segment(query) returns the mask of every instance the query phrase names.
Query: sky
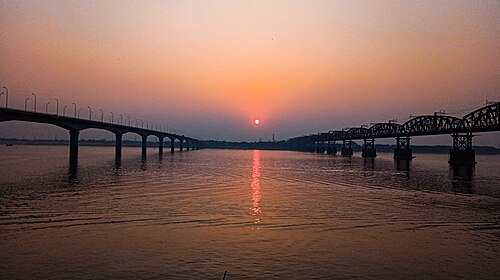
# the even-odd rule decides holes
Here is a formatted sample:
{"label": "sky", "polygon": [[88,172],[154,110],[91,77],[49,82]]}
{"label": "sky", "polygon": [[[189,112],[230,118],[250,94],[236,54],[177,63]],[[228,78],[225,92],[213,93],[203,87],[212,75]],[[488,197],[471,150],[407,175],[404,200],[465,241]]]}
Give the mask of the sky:
{"label": "sky", "polygon": [[[0,85],[9,87],[11,106],[23,109],[25,99],[36,93],[39,110],[44,111],[46,102],[51,102],[47,108],[53,111],[56,97],[70,112],[75,101],[83,116],[88,117],[88,106],[92,107],[94,119],[100,118],[102,108],[108,120],[112,111],[115,121],[119,118],[151,122],[195,138],[240,141],[270,140],[273,134],[279,139],[396,119],[402,124],[412,115],[430,114],[442,110],[459,117],[484,105],[486,99],[500,102],[500,1],[222,1],[0,1]],[[13,122],[0,124],[0,137],[39,138],[67,138],[67,131],[46,125]],[[487,133],[475,139],[476,144],[500,146],[499,133]],[[81,138],[112,138],[112,133],[93,130],[82,132]],[[451,143],[449,135],[416,140],[424,144]],[[252,124],[255,118],[262,119],[259,127]]]}

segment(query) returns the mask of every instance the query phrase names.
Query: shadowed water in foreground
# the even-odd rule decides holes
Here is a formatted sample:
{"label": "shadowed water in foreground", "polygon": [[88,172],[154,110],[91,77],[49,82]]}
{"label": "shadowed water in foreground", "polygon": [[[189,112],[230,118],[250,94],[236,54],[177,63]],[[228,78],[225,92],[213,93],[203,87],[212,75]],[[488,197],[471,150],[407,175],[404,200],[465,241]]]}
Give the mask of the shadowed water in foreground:
{"label": "shadowed water in foreground", "polygon": [[113,148],[82,147],[79,168],[69,169],[67,165],[67,147],[0,147],[0,273],[3,279],[49,278],[54,279],[80,278],[85,279],[107,278],[124,279],[150,278],[169,279],[221,279],[224,271],[228,271],[226,279],[271,279],[394,278],[493,278],[499,273],[500,205],[500,156],[478,156],[476,169],[450,168],[446,155],[418,155],[413,162],[395,162],[389,154],[381,154],[374,160],[282,151],[201,150],[165,155],[160,159],[152,148],[146,160],[141,160],[139,148],[125,148],[121,166],[114,163]]}

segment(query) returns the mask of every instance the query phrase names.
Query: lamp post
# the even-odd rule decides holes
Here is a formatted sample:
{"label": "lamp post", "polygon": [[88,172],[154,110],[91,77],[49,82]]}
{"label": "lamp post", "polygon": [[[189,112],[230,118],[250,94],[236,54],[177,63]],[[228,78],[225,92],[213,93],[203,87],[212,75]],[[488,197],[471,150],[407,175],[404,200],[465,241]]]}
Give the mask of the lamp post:
{"label": "lamp post", "polygon": [[110,120],[112,124],[114,120],[113,119],[114,117],[113,112],[110,112]]}
{"label": "lamp post", "polygon": [[101,108],[100,110],[101,114],[101,122],[103,122],[104,112]]}
{"label": "lamp post", "polygon": [[138,122],[137,118],[133,118],[135,119],[135,127],[138,127]]}
{"label": "lamp post", "polygon": [[119,119],[120,125],[122,125],[122,122],[123,118],[121,114],[119,114],[120,118]]}
{"label": "lamp post", "polygon": [[65,105],[63,108],[63,116],[65,116],[65,112],[67,107],[69,106]]}
{"label": "lamp post", "polygon": [[141,120],[141,127],[143,130],[144,126],[144,122],[145,121]]}
{"label": "lamp post", "polygon": [[146,122],[146,129],[149,129],[149,122],[148,121],[144,121]]}
{"label": "lamp post", "polygon": [[91,120],[91,115],[92,117],[91,113],[92,115],[92,110],[90,106],[87,106],[89,110],[89,120]]}
{"label": "lamp post", "polygon": [[56,102],[56,115],[58,115],[59,100],[58,99],[54,99]]}
{"label": "lamp post", "polygon": [[46,114],[48,114],[48,106],[51,102],[50,101],[46,103]]}
{"label": "lamp post", "polygon": [[37,95],[33,93],[32,94],[34,97],[34,112],[36,112],[37,102]]}
{"label": "lamp post", "polygon": [[76,119],[77,115],[77,107],[76,103],[72,103],[74,106],[74,116]]}
{"label": "lamp post", "polygon": [[80,111],[83,109],[81,108],[79,109],[78,110],[77,117],[80,118]]}
{"label": "lamp post", "polygon": [[6,95],[5,108],[8,108],[8,101],[9,93],[8,88],[4,86],[3,88],[6,90]]}
{"label": "lamp post", "polygon": [[24,102],[25,106],[25,108],[24,106],[26,112],[27,110],[27,102],[30,98],[29,97],[25,99],[25,104]]}
{"label": "lamp post", "polygon": [[127,116],[128,120],[128,126],[131,126],[131,120],[130,116]]}

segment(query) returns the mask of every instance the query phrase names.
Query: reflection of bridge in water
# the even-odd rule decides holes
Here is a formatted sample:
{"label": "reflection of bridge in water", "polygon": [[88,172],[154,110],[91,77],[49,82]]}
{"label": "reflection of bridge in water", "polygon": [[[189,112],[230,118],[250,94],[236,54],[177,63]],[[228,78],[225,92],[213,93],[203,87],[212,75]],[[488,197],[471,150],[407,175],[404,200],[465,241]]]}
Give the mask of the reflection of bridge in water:
{"label": "reflection of bridge in water", "polygon": [[460,118],[433,113],[433,115],[419,116],[413,118],[401,125],[395,122],[377,123],[368,128],[363,126],[337,131],[332,131],[294,138],[287,140],[294,150],[298,150],[321,153],[336,154],[336,141],[342,141],[341,155],[346,156],[353,156],[352,140],[363,140],[362,157],[376,157],[375,139],[382,138],[396,138],[396,146],[393,157],[397,160],[409,160],[413,158],[410,142],[411,137],[421,136],[451,134],[453,141],[453,146],[450,152],[449,162],[453,164],[475,164],[475,152],[472,146],[473,133],[482,132],[500,131],[500,103],[497,102],[478,109]]}
{"label": "reflection of bridge in water", "polygon": [[130,126],[125,125],[85,119],[63,116],[55,114],[48,114],[18,110],[9,108],[0,108],[0,122],[11,121],[20,121],[42,123],[54,125],[69,130],[70,138],[69,144],[70,148],[70,164],[76,164],[78,160],[78,141],[80,131],[87,129],[100,129],[109,131],[115,135],[115,160],[120,162],[122,150],[122,138],[125,133],[135,133],[142,137],[142,157],[145,158],[147,150],[147,140],[148,136],[154,136],[158,138],[159,155],[163,155],[164,138],[170,139],[170,144],[171,152],[173,153],[176,140],[179,142],[179,150],[183,151],[183,144],[185,141],[187,150],[199,148],[199,140],[184,136],[146,128]]}

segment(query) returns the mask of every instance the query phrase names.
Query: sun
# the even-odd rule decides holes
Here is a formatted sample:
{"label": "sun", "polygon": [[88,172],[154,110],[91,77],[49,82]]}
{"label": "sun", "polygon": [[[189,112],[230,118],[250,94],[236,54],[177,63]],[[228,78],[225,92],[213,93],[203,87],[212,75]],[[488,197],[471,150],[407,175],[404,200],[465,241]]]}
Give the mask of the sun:
{"label": "sun", "polygon": [[261,119],[255,119],[254,122],[255,125],[259,125],[261,121],[259,120]]}

